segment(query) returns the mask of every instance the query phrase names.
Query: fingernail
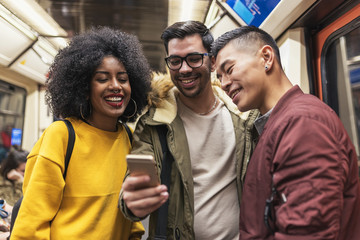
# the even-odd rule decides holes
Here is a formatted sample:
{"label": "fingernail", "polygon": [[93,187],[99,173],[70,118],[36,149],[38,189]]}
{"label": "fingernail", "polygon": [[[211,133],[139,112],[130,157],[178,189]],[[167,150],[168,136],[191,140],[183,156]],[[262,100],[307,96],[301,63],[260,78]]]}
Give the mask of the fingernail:
{"label": "fingernail", "polygon": [[161,196],[168,196],[168,192],[163,192],[162,191]]}

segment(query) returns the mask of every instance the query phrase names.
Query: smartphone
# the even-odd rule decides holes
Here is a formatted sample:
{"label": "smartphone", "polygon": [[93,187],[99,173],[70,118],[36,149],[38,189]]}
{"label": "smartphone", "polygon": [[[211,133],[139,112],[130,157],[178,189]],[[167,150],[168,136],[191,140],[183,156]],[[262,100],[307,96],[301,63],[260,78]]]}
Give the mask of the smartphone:
{"label": "smartphone", "polygon": [[131,176],[145,175],[145,174],[150,176],[150,182],[148,186],[153,187],[159,185],[159,177],[158,177],[156,164],[154,160],[152,155],[144,155],[132,154],[128,154],[126,157],[127,162],[129,171]]}

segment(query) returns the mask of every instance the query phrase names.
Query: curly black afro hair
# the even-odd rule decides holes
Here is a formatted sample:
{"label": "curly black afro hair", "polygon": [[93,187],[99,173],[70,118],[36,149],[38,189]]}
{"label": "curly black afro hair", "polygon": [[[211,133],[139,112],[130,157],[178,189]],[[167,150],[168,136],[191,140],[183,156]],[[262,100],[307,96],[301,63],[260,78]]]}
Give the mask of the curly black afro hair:
{"label": "curly black afro hair", "polygon": [[[89,106],[88,99],[90,92],[90,83],[96,69],[101,63],[104,57],[109,56],[113,56],[123,63],[128,74],[131,87],[131,98],[137,103],[137,113],[133,115],[135,108],[132,100],[130,101],[123,115],[119,118],[122,122],[133,121],[135,120],[147,103],[147,95],[150,89],[151,71],[149,64],[143,53],[141,45],[136,36],[117,30],[106,27],[96,27],[85,33],[75,36],[67,47],[59,51],[50,69],[49,76],[46,82],[47,87],[46,96],[46,102],[50,107],[55,116],[61,118],[72,117],[81,118],[80,106]],[[89,107],[84,107],[83,111],[83,115],[89,116]]]}

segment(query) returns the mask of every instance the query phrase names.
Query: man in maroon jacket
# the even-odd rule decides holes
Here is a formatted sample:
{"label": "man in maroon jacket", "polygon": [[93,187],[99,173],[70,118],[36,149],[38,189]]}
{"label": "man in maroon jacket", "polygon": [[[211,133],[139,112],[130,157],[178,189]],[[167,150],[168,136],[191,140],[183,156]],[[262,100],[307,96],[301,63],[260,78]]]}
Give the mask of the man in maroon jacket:
{"label": "man in maroon jacket", "polygon": [[322,239],[332,239],[351,240],[360,239],[360,190],[356,152],[340,120],[333,110],[314,96],[302,92],[298,86],[293,86],[282,70],[278,46],[270,35],[256,27],[246,26],[227,32],[216,40],[211,50],[216,59],[216,69],[223,88],[242,112],[258,108],[262,115],[254,122],[259,135],[258,144],[248,165],[240,210],[240,239]]}

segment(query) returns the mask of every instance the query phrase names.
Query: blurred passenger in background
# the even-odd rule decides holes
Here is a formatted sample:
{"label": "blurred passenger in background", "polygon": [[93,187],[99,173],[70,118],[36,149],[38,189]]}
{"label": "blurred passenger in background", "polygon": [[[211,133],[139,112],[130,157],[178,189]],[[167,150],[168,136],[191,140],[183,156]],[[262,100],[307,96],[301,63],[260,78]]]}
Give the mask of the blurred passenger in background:
{"label": "blurred passenger in background", "polygon": [[248,165],[243,192],[240,215],[240,239],[306,239],[358,240],[360,236],[360,188],[358,175],[357,156],[354,146],[336,113],[331,108],[314,96],[305,93],[297,86],[293,86],[281,67],[279,49],[270,35],[258,28],[251,26],[246,26],[225,33],[214,42],[212,52],[216,58],[216,69],[223,88],[242,112],[259,108],[261,115],[255,122],[255,126],[260,136],[258,143]]}
{"label": "blurred passenger in background", "polygon": [[51,67],[47,85],[46,100],[55,116],[68,119],[73,125],[76,137],[74,147],[67,171],[66,181],[63,177],[64,169],[64,158],[68,141],[68,130],[63,121],[54,122],[44,132],[29,155],[25,173],[23,192],[24,198],[11,236],[11,240],[24,239],[63,239],[110,240],[141,239],[144,229],[140,222],[132,222],[124,218],[117,204],[122,182],[127,168],[125,157],[130,151],[131,143],[124,124],[128,121],[133,121],[146,104],[147,93],[150,87],[151,71],[137,38],[129,34],[105,27],[101,27],[74,37],[69,46],[59,51]]}
{"label": "blurred passenger in background", "polygon": [[5,240],[8,238],[9,234],[11,217],[12,206],[7,203],[5,199],[1,198],[0,199],[0,240]]}
{"label": "blurred passenger in background", "polygon": [[5,179],[11,182],[23,182],[24,175],[26,163],[28,152],[23,150],[18,150],[14,148],[12,148],[8,153],[6,158],[2,161],[0,168],[0,173],[4,179]]}
{"label": "blurred passenger in background", "polygon": [[[161,186],[142,188],[147,185],[148,176],[129,176],[125,179],[120,204],[125,215],[134,220],[139,220],[151,213],[149,224],[149,239],[160,237],[168,239],[238,239],[239,210],[241,193],[242,181],[252,149],[251,129],[256,116],[256,112],[240,113],[231,100],[218,85],[212,84],[211,77],[214,62],[211,57],[210,48],[213,38],[208,28],[202,23],[195,21],[178,22],[170,26],[163,32],[162,37],[168,57],[166,59],[172,81],[165,79],[152,83],[152,95],[154,99],[150,108],[139,120],[134,133],[134,143],[132,153],[153,155],[157,163],[159,173],[170,176],[169,190],[163,181]],[[170,152],[163,154],[161,141],[159,141],[158,126],[162,126],[166,129],[164,136]],[[172,163],[166,157],[170,154],[174,158]],[[168,215],[162,214],[163,208],[168,209]],[[170,165],[170,170],[164,165]],[[161,209],[155,212],[162,205]],[[165,230],[160,227],[165,226]]]}
{"label": "blurred passenger in background", "polygon": [[0,231],[2,236],[7,236],[10,229],[10,224],[12,217],[12,206],[22,195],[22,191],[21,191],[24,174],[28,152],[23,150],[21,150],[19,146],[14,145],[10,149],[6,157],[2,162],[0,166],[0,173],[2,181],[0,187],[0,208],[1,214]]}
{"label": "blurred passenger in background", "polygon": [[4,158],[5,158],[7,153],[10,149],[11,145],[11,138],[12,126],[10,125],[6,125],[1,132],[0,150],[0,164]]}
{"label": "blurred passenger in background", "polygon": [[6,125],[1,133],[1,137],[3,146],[8,150],[10,149],[11,145],[11,135],[12,127],[11,125],[7,125],[7,127]]}

